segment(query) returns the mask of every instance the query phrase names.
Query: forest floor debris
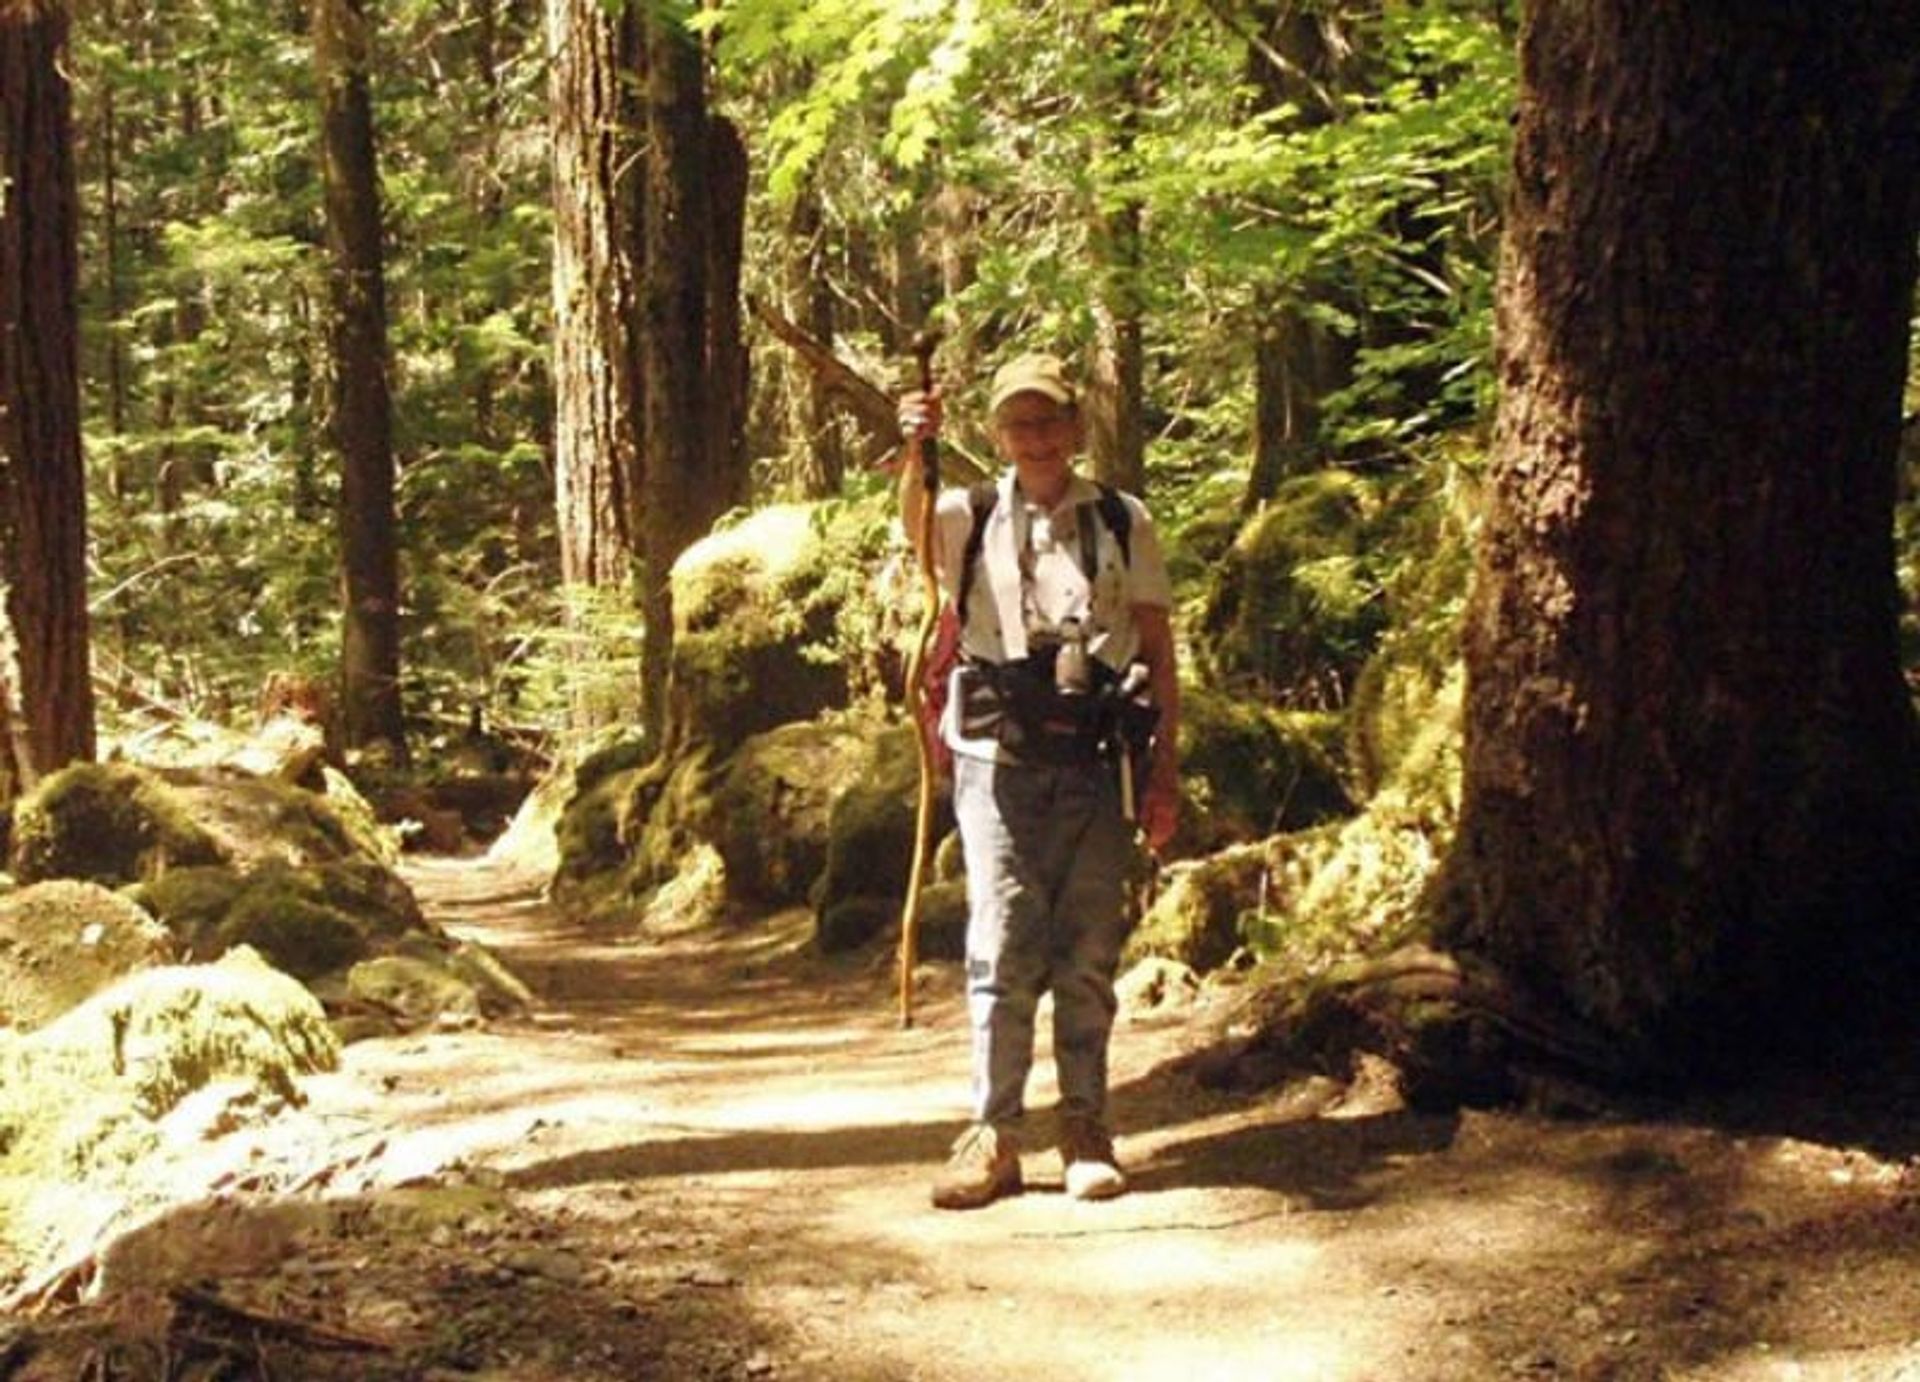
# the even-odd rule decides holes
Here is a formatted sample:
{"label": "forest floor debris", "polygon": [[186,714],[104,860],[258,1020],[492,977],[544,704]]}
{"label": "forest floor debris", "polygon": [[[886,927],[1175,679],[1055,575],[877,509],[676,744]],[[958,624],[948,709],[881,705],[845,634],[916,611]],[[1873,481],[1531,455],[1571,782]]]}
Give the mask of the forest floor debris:
{"label": "forest floor debris", "polygon": [[[93,1303],[0,1324],[0,1378],[169,1377],[535,1382],[607,1379],[980,1379],[1036,1368],[1055,1382],[1101,1379],[1774,1379],[1920,1379],[1920,1100],[1863,1072],[1844,1092],[1819,1083],[1731,1103],[1556,1121],[1514,1111],[1420,1114],[1400,1107],[1389,1073],[1369,1069],[1351,1086],[1310,1079],[1250,1097],[1206,1090],[1168,1069],[1225,1019],[1221,990],[1124,1016],[1116,1041],[1116,1122],[1136,1193],[1100,1207],[1064,1198],[1044,1116],[1031,1119],[1027,1194],[971,1215],[928,1209],[927,1181],[964,1116],[967,1023],[955,968],[928,967],[916,1026],[897,1027],[883,958],[823,960],[808,949],[804,914],[642,943],[565,923],[525,883],[486,861],[421,861],[409,872],[431,915],[457,935],[496,948],[540,999],[523,1019],[355,1043],[338,1072],[310,1078],[306,1107],[220,1137],[254,1141],[222,1188],[105,1249],[107,1287]],[[1032,1103],[1045,1110],[1053,1090],[1043,1058]]]}

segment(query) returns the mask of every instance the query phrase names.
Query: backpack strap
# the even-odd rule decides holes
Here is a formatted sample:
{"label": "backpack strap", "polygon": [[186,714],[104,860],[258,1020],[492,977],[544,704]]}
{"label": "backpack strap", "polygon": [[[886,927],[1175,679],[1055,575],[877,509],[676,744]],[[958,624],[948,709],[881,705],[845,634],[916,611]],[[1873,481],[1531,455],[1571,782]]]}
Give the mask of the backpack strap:
{"label": "backpack strap", "polygon": [[967,607],[984,541],[985,529],[998,500],[998,488],[992,481],[982,481],[971,486],[968,491],[971,516],[971,526],[963,551],[955,607],[963,624],[967,615]]}
{"label": "backpack strap", "polygon": [[1131,512],[1125,503],[1120,491],[1103,482],[1097,482],[1099,493],[1097,507],[1100,515],[1113,535],[1120,550],[1124,566],[1131,566]]}
{"label": "backpack strap", "polygon": [[[998,486],[991,481],[982,481],[969,487],[970,529],[963,550],[955,606],[961,621],[965,621],[970,596],[983,547],[986,526],[998,502]],[[1103,482],[1097,482],[1099,496],[1094,507],[1117,542],[1124,566],[1131,566],[1131,513],[1118,490]],[[1082,556],[1082,568],[1090,582],[1097,577],[1097,534],[1093,526],[1093,516],[1083,504],[1079,516],[1079,534]]]}

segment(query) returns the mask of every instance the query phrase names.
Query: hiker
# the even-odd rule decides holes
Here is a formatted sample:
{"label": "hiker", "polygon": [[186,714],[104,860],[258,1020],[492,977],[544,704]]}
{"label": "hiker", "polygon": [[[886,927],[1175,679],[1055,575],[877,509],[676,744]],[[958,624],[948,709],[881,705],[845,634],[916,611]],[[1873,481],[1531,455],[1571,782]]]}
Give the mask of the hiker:
{"label": "hiker", "polygon": [[[1009,468],[992,486],[943,490],[935,506],[932,556],[942,587],[962,615],[960,650],[940,731],[953,756],[954,803],[964,850],[969,911],[966,941],[974,1120],[933,1185],[932,1202],[942,1208],[977,1208],[1022,1188],[1017,1136],[1033,1052],[1035,1012],[1042,991],[1053,992],[1054,1051],[1060,1091],[1059,1142],[1067,1194],[1082,1201],[1111,1198],[1127,1189],[1107,1123],[1108,1046],[1116,1005],[1113,983],[1129,924],[1125,894],[1137,829],[1156,852],[1168,842],[1176,823],[1178,705],[1169,579],[1151,520],[1138,499],[1093,483],[1073,470],[1085,435],[1076,389],[1059,359],[1025,354],[994,374],[989,398],[992,441]],[[902,401],[901,504],[916,545],[924,484],[918,446],[940,428],[938,390],[908,394]],[[1148,701],[1152,749],[1113,732],[1116,717],[1139,726]]]}

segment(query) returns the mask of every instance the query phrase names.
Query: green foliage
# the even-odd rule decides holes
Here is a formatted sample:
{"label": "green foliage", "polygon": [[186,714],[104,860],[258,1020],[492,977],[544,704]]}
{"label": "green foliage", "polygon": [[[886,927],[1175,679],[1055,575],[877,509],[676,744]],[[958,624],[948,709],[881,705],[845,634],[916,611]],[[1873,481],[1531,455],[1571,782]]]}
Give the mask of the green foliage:
{"label": "green foliage", "polygon": [[[77,101],[86,275],[82,333],[97,575],[95,638],[104,663],[151,692],[218,719],[243,712],[270,671],[324,677],[338,656],[334,464],[326,447],[326,316],[311,44],[299,13],[209,0],[121,7],[116,26],[76,25]],[[507,595],[550,590],[553,542],[545,465],[546,153],[536,125],[545,92],[537,31],[522,12],[453,23],[436,7],[405,3],[382,11],[375,86],[384,188],[405,569],[410,707],[463,717],[468,704],[511,705],[518,687],[508,658],[528,620],[550,611],[501,598],[510,571],[537,568]]]}

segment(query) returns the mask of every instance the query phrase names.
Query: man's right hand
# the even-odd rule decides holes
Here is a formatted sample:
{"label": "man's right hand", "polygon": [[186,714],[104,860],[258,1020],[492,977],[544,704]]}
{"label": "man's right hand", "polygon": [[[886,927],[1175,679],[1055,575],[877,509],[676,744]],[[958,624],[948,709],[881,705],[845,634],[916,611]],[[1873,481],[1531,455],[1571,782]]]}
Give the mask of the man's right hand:
{"label": "man's right hand", "polygon": [[938,436],[943,415],[941,391],[936,388],[930,391],[912,391],[902,396],[899,402],[898,419],[903,438],[910,442]]}

